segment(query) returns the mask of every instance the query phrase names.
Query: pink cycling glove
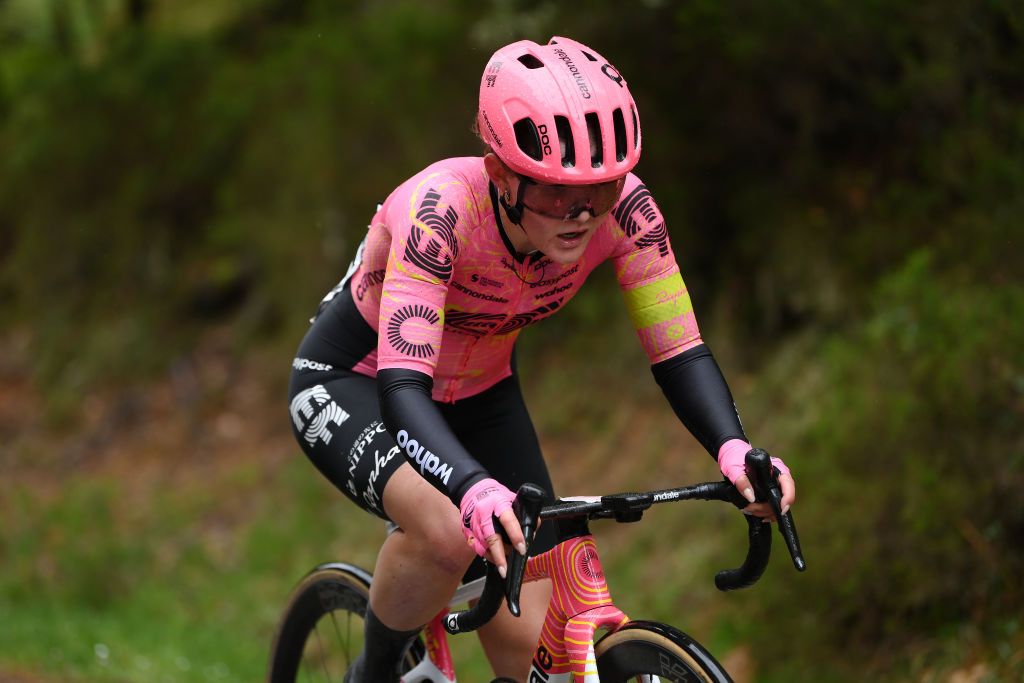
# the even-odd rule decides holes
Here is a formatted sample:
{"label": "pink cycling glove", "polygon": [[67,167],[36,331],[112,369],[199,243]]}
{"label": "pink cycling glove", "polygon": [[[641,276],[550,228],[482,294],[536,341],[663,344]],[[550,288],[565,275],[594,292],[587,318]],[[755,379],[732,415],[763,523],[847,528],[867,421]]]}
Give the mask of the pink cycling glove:
{"label": "pink cycling glove", "polygon": [[[718,455],[718,463],[723,474],[734,484],[740,477],[745,475],[745,455],[752,448],[750,444],[740,439],[731,439],[720,447]],[[780,458],[772,457],[770,462],[783,474],[789,474],[789,469]]]}
{"label": "pink cycling glove", "polygon": [[471,541],[475,552],[482,557],[486,554],[487,548],[486,539],[495,533],[493,516],[497,516],[506,510],[510,509],[516,495],[496,480],[489,478],[477,482],[466,492],[461,501],[460,510],[463,522],[463,531],[467,539]]}

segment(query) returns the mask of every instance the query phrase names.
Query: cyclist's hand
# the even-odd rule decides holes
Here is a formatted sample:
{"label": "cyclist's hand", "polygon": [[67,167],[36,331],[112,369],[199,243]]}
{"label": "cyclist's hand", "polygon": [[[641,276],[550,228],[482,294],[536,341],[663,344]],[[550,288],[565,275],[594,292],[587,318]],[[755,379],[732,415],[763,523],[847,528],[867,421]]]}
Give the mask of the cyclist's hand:
{"label": "cyclist's hand", "polygon": [[474,484],[463,497],[460,506],[464,534],[476,553],[494,564],[504,579],[506,572],[506,563],[504,547],[500,536],[495,530],[493,517],[497,517],[504,528],[512,544],[521,554],[525,554],[525,539],[519,524],[511,508],[516,495],[496,480],[488,478]]}
{"label": "cyclist's hand", "polygon": [[[722,472],[736,487],[744,498],[752,503],[742,510],[748,514],[767,519],[774,520],[774,514],[768,504],[754,502],[755,498],[752,486],[745,472],[745,455],[751,448],[750,444],[740,439],[732,439],[723,444],[719,451],[718,460]],[[795,482],[788,468],[780,458],[771,457],[773,466],[779,470],[778,479],[782,494],[781,505],[782,514],[786,513],[795,501]]]}

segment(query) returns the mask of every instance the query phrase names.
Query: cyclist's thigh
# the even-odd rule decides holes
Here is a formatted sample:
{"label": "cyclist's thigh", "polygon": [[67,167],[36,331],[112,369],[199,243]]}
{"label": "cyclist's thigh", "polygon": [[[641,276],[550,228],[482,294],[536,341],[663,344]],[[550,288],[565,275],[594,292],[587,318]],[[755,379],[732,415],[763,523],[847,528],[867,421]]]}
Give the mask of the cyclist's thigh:
{"label": "cyclist's thigh", "polygon": [[385,428],[380,415],[375,378],[345,371],[306,371],[293,373],[289,394],[293,434],[310,460],[331,483],[362,508],[384,519],[388,519],[382,504],[383,491],[389,479],[404,462],[401,452]]}

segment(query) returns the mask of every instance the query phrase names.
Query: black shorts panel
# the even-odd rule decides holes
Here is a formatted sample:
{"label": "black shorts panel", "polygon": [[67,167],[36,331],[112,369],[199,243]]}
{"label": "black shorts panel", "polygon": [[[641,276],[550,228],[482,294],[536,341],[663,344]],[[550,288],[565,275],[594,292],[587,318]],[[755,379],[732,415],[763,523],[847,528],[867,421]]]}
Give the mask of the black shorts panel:
{"label": "black shorts panel", "polygon": [[[307,364],[292,373],[289,396],[293,434],[310,460],[324,476],[361,508],[383,519],[387,519],[380,500],[387,482],[404,460],[404,456],[384,427],[380,412],[375,379],[345,370],[322,370]],[[553,488],[537,436],[524,403],[517,377],[513,375],[480,394],[451,404],[435,403],[460,442],[494,478],[514,491],[524,482],[536,483],[553,495]],[[553,524],[542,525],[531,551],[535,554],[550,549],[555,541]]]}
{"label": "black shorts panel", "polygon": [[293,434],[310,460],[324,476],[360,507],[386,520],[381,501],[384,487],[392,474],[404,461],[404,456],[384,427],[377,399],[375,379],[349,372],[295,371],[293,375],[290,390],[290,412]]}

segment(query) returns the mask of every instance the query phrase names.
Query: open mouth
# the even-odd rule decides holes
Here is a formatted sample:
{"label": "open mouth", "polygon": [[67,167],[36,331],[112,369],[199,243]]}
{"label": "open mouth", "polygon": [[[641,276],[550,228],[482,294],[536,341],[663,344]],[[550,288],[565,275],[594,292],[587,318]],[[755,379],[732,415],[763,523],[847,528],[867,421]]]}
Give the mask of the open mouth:
{"label": "open mouth", "polygon": [[572,241],[577,239],[581,237],[585,234],[586,230],[580,230],[578,231],[574,231],[568,232],[558,233],[558,238],[568,241]]}

